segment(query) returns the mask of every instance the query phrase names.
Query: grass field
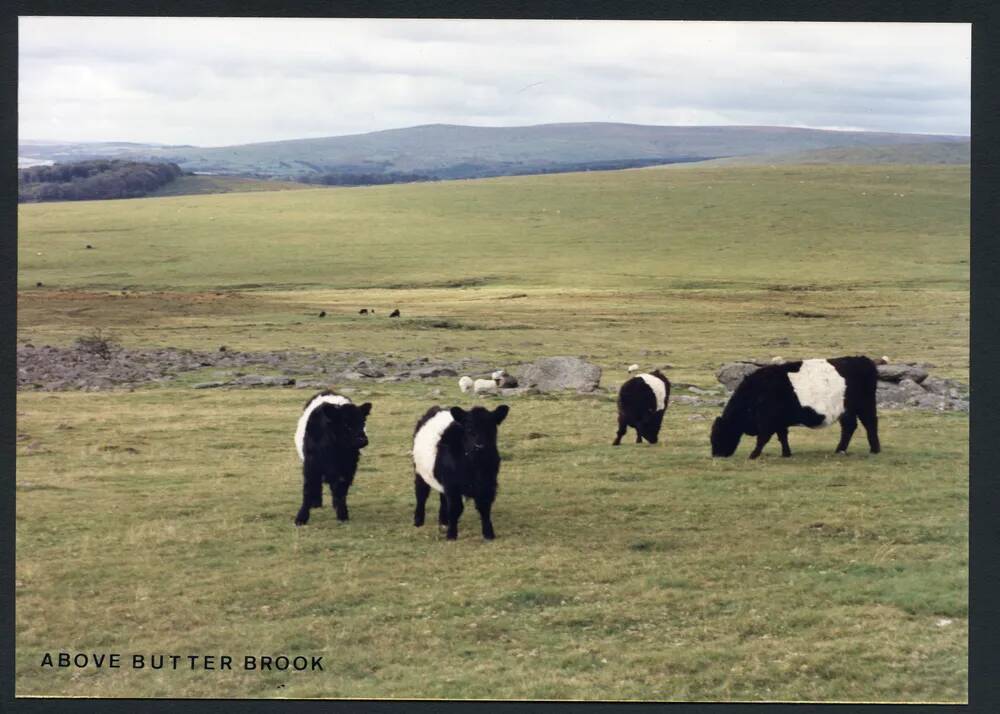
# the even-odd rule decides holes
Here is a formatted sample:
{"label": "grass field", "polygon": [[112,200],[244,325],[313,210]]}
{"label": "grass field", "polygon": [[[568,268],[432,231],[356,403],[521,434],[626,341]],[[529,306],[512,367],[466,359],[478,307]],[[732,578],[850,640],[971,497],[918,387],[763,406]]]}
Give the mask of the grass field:
{"label": "grass field", "polygon": [[165,185],[150,194],[153,197],[244,192],[297,190],[309,188],[306,184],[289,181],[267,180],[229,176],[207,175],[184,175]]}
{"label": "grass field", "polygon": [[[327,505],[304,529],[291,526],[301,488],[291,433],[306,393],[301,390],[204,392],[178,386],[99,393],[19,393],[17,487],[17,691],[19,695],[537,698],[711,700],[965,701],[967,677],[967,415],[884,411],[881,455],[871,457],[858,434],[849,457],[834,457],[835,432],[792,432],[793,459],[779,459],[774,443],[760,461],[710,459],[706,431],[717,410],[673,404],[665,421],[667,445],[611,448],[616,413],[612,394],[518,397],[501,431],[501,489],[495,510],[496,542],[481,541],[474,511],[467,511],[454,544],[430,527],[413,529],[409,440],[415,420],[431,403],[472,403],[448,381],[350,385],[352,399],[373,401],[371,440],[350,498],[352,521],[338,525]],[[621,384],[626,364],[668,365],[671,380],[709,386],[718,363],[738,356],[868,354],[934,362],[939,375],[968,380],[968,167],[874,166],[785,166],[610,172],[363,188],[174,197],[19,206],[19,340],[63,345],[97,326],[112,330],[126,346],[167,345],[197,348],[363,350],[378,354],[479,356],[500,366],[551,354],[580,354],[606,367],[604,386]],[[55,672],[38,667],[44,651],[324,655],[325,673],[145,671]]]}

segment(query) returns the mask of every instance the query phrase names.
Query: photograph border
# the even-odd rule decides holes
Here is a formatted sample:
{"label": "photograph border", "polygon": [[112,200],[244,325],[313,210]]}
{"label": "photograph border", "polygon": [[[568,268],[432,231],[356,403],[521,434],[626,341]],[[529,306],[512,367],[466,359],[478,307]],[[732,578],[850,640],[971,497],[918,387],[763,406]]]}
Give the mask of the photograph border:
{"label": "photograph border", "polygon": [[[970,390],[976,394],[970,405],[969,558],[970,584],[968,705],[848,705],[851,710],[937,711],[1000,711],[1000,633],[997,626],[999,567],[996,520],[1000,514],[1000,457],[1000,422],[991,408],[1000,398],[996,368],[1000,330],[996,314],[1000,299],[1000,243],[996,235],[1000,205],[1000,103],[993,80],[1000,75],[1000,11],[988,0],[942,2],[846,2],[828,3],[781,1],[707,3],[692,1],[619,3],[555,1],[505,3],[433,1],[320,2],[316,0],[226,2],[221,0],[158,2],[40,0],[15,2],[3,12],[0,29],[3,50],[0,65],[6,111],[0,114],[4,139],[4,237],[0,244],[0,264],[3,270],[0,316],[8,338],[0,365],[7,387],[3,393],[4,478],[0,514],[5,531],[0,558],[1,574],[0,701],[6,711],[133,711],[138,703],[147,711],[173,712],[193,705],[200,710],[258,712],[288,706],[312,706],[329,711],[418,712],[484,710],[483,700],[376,700],[186,699],[14,698],[15,456],[17,253],[16,155],[17,135],[17,17],[25,15],[128,16],[193,16],[556,19],[592,19],[858,22],[968,22],[972,24],[972,114],[970,319]],[[591,712],[623,711],[634,706],[679,708],[684,711],[785,709],[814,712],[827,704],[661,703],[543,702],[487,700],[490,712],[552,711],[585,706]]]}

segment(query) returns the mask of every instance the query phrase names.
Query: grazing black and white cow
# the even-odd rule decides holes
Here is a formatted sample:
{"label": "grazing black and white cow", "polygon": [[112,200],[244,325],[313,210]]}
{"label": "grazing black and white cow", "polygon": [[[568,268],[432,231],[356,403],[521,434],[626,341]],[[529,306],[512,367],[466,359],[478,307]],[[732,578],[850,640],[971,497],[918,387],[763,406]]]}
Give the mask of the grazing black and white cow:
{"label": "grazing black and white cow", "polygon": [[664,414],[668,404],[671,386],[668,378],[657,369],[650,373],[640,373],[624,383],[620,389],[618,399],[618,430],[613,445],[619,445],[629,426],[636,430],[636,443],[642,443],[643,439],[651,443],[657,443]]}
{"label": "grazing black and white cow", "polygon": [[733,393],[721,416],[714,421],[711,432],[712,455],[726,457],[734,453],[743,434],[757,436],[756,446],[748,457],[756,459],[773,434],[777,434],[784,458],[791,455],[787,438],[789,426],[802,425],[812,428],[827,426],[839,419],[841,426],[841,438],[836,451],[845,453],[859,419],[865,427],[871,453],[878,453],[880,449],[877,427],[876,398],[877,371],[874,363],[867,357],[856,356],[827,359],[812,359],[765,366],[746,376]]}
{"label": "grazing black and white cow", "polygon": [[296,526],[308,523],[311,508],[322,506],[323,482],[329,484],[334,508],[338,521],[348,521],[347,493],[354,479],[361,450],[368,444],[365,421],[372,408],[371,402],[356,406],[348,398],[327,390],[316,395],[307,402],[298,422],[295,434],[295,444],[299,455],[303,462],[303,501],[295,519]]}
{"label": "grazing black and white cow", "polygon": [[425,504],[432,489],[440,493],[439,524],[447,526],[447,540],[457,539],[458,521],[464,509],[463,498],[472,498],[480,515],[483,538],[492,540],[495,536],[490,512],[496,495],[500,458],[497,447],[497,429],[509,412],[508,405],[501,405],[491,411],[483,407],[475,407],[467,411],[458,407],[447,409],[436,406],[429,409],[415,426],[413,451],[416,503],[414,526],[421,527],[425,519]]}

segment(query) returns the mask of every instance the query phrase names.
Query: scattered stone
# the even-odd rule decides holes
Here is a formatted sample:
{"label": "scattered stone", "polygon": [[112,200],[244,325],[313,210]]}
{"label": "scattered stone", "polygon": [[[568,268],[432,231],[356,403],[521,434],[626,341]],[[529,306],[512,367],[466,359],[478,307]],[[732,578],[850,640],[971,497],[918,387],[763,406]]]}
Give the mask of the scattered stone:
{"label": "scattered stone", "polygon": [[428,367],[426,368],[418,369],[413,372],[413,375],[419,378],[424,379],[443,377],[453,377],[458,376],[458,372],[456,370],[449,367]]}
{"label": "scattered stone", "polygon": [[918,364],[893,363],[889,364],[876,365],[878,372],[880,381],[899,382],[905,379],[911,380],[918,384],[924,381],[928,376],[928,371]]}
{"label": "scattered stone", "polygon": [[197,383],[193,385],[193,389],[201,389],[216,388],[226,386],[227,382],[221,381],[211,381],[209,382]]}
{"label": "scattered stone", "polygon": [[690,405],[701,404],[702,400],[696,396],[682,395],[672,397],[670,401],[674,403],[681,404]]}
{"label": "scattered stone", "polygon": [[543,393],[566,389],[574,389],[585,392],[592,392],[598,387],[602,371],[600,367],[576,357],[568,356],[543,357],[521,368],[518,379],[519,383],[528,388],[534,388]]}
{"label": "scattered stone", "polygon": [[322,390],[328,388],[327,383],[317,380],[296,380],[294,385],[296,388],[309,389],[317,389]]}
{"label": "scattered stone", "polygon": [[294,385],[296,380],[290,377],[274,376],[247,375],[236,379],[228,383],[229,386],[246,387],[262,387],[285,386]]}
{"label": "scattered stone", "polygon": [[747,375],[756,371],[760,365],[747,361],[737,362],[724,364],[716,373],[716,377],[725,387],[730,392],[734,391],[737,387]]}

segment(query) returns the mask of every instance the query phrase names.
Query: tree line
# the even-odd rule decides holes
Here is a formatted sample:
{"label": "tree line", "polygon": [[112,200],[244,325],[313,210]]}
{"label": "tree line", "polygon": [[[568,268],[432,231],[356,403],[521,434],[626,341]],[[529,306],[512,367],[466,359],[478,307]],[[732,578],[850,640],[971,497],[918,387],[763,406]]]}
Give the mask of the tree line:
{"label": "tree line", "polygon": [[110,159],[55,164],[51,166],[39,166],[18,170],[18,202],[64,201],[69,200],[94,200],[141,197],[183,175],[183,171],[175,163],[157,162],[138,162]]}
{"label": "tree line", "polygon": [[340,186],[354,186],[375,185],[429,181],[438,180],[434,177],[422,174],[397,172],[373,173],[348,173],[307,174],[300,176],[297,180],[302,183]]}

